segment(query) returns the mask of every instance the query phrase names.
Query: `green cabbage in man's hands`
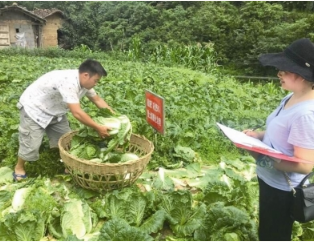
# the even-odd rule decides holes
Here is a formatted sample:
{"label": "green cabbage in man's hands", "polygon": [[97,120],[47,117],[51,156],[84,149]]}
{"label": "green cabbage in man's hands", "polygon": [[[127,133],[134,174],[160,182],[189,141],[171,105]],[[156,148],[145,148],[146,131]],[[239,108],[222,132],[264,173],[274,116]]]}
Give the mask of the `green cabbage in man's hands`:
{"label": "green cabbage in man's hands", "polygon": [[[129,160],[136,159],[139,157],[135,154],[130,153],[126,154],[126,149],[129,145],[132,132],[132,127],[131,123],[129,119],[126,115],[116,114],[111,113],[108,109],[100,109],[96,117],[93,117],[93,120],[99,124],[107,127],[109,132],[110,136],[104,138],[100,138],[95,130],[89,127],[85,126],[79,130],[78,134],[73,137],[71,142],[71,146],[70,153],[80,158],[91,160],[97,162],[110,162],[114,163],[121,162],[125,162]],[[116,149],[119,148],[119,151]]]}

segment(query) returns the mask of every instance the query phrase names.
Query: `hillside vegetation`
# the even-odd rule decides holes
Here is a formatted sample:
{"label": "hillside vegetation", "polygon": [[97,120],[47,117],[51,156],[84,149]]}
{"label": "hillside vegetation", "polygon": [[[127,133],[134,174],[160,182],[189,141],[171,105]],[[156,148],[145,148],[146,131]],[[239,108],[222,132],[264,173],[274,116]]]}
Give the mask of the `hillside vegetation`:
{"label": "hillside vegetation", "polygon": [[[262,53],[280,51],[294,40],[306,37],[314,40],[313,32],[314,20],[313,14],[314,6],[313,2],[307,1],[143,1],[81,1],[77,2],[65,1],[20,1],[16,2],[31,11],[37,8],[58,8],[63,12],[66,22],[59,33],[61,39],[58,47],[72,50],[84,46],[93,51],[120,52],[126,52],[131,49],[135,50],[136,58],[145,61],[152,56],[171,48],[178,49],[186,46],[205,45],[213,45],[219,64],[228,67],[228,72],[257,76],[274,75],[273,69],[261,68],[256,57]],[[0,6],[13,5],[8,1],[1,1]]]}

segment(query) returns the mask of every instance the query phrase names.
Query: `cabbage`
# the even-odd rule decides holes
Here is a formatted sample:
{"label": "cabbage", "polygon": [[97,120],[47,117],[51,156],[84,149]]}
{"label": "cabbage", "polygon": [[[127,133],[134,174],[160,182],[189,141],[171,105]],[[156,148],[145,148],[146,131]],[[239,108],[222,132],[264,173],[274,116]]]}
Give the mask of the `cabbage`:
{"label": "cabbage", "polygon": [[[71,147],[70,152],[71,154],[80,158],[90,160],[96,162],[112,162],[110,163],[124,162],[140,158],[135,154],[125,153],[126,149],[129,145],[132,131],[132,127],[131,123],[129,119],[126,115],[113,114],[107,109],[100,109],[100,110],[96,117],[93,117],[93,120],[99,124],[108,127],[108,132],[110,136],[104,138],[100,138],[95,130],[89,127],[85,126],[80,129],[77,135],[72,138],[71,143]],[[119,150],[119,152],[115,151]]]}
{"label": "cabbage", "polygon": [[139,159],[139,158],[136,154],[132,153],[124,153],[121,157],[121,162],[125,162],[127,161]]}
{"label": "cabbage", "polygon": [[21,188],[15,191],[12,202],[12,207],[15,212],[16,212],[22,209],[23,206],[27,197],[30,193],[32,189],[31,187],[24,187],[26,188]]}
{"label": "cabbage", "polygon": [[136,155],[137,154],[127,152],[127,153],[110,152],[102,159],[106,162],[114,163],[118,163],[125,162],[138,159],[140,157]]}
{"label": "cabbage", "polygon": [[94,121],[109,128],[110,130],[107,132],[111,135],[109,136],[118,134],[119,131],[121,127],[121,120],[117,118],[111,117],[112,118],[97,117],[93,119],[95,120]]}
{"label": "cabbage", "polygon": [[13,170],[8,167],[1,167],[0,170],[0,184],[10,184],[12,181],[12,174]]}
{"label": "cabbage", "polygon": [[65,203],[64,205],[62,214],[61,219],[61,223],[62,231],[64,238],[66,238],[71,235],[75,235],[78,239],[82,239],[85,235],[91,232],[92,228],[91,210],[89,206],[85,203],[82,202],[82,200],[76,199],[71,199],[71,200]]}

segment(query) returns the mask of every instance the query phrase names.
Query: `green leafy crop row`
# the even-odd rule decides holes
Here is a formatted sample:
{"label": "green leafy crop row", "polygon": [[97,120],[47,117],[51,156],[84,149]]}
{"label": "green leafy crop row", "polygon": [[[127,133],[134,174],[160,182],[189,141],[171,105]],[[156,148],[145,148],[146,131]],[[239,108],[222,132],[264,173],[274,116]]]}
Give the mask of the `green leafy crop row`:
{"label": "green leafy crop row", "polygon": [[[104,59],[99,59],[109,74],[108,77],[102,79],[96,87],[96,91],[113,107],[118,111],[128,116],[132,122],[133,132],[143,135],[154,142],[156,147],[151,164],[152,168],[160,165],[167,167],[176,164],[189,162],[181,159],[175,151],[176,146],[188,147],[195,151],[199,159],[205,164],[215,163],[222,155],[234,157],[240,153],[221,133],[217,128],[215,123],[219,122],[238,129],[242,129],[264,123],[266,117],[277,104],[284,94],[275,84],[269,83],[265,84],[241,83],[232,78],[218,74],[207,74],[186,69],[162,67],[151,64],[145,64],[133,62],[122,62]],[[10,155],[16,153],[17,143],[18,110],[15,106],[23,90],[35,79],[49,70],[60,69],[77,68],[84,59],[35,57],[21,56],[7,56],[0,53],[0,61],[2,68],[0,74],[0,90],[2,94],[0,98],[2,115],[0,120],[3,155],[4,160]],[[165,119],[166,131],[164,136],[157,133],[146,123],[145,102],[145,90],[151,90],[165,99]],[[92,115],[96,111],[96,107],[84,99],[81,104],[85,110]],[[69,113],[72,129],[80,127],[75,119]]]}

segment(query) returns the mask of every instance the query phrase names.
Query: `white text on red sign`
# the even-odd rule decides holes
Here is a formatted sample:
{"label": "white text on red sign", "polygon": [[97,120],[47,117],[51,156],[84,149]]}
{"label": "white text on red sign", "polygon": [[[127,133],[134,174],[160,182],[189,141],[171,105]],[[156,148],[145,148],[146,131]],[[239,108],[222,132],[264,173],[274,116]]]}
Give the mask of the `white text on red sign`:
{"label": "white text on red sign", "polygon": [[160,126],[161,126],[161,118],[157,116],[156,115],[155,113],[151,112],[148,110],[147,109],[148,117],[148,118],[155,122],[156,123]]}

